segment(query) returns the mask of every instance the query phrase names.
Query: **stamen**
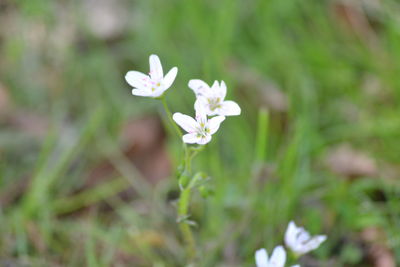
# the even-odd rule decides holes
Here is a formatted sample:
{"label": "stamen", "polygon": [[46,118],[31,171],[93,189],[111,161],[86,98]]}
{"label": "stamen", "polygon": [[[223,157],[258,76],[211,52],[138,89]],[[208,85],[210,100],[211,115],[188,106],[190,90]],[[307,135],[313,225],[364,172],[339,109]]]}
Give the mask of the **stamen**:
{"label": "stamen", "polygon": [[206,99],[208,100],[209,107],[211,111],[215,111],[214,110],[221,107],[220,100],[222,100],[218,97],[216,98],[210,98]]}

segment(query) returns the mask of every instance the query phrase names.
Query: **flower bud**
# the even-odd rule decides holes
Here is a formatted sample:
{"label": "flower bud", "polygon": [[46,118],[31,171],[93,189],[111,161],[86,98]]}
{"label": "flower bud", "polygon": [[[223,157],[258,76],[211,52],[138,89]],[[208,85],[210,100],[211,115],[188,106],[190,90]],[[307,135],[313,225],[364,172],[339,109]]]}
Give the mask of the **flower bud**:
{"label": "flower bud", "polygon": [[187,187],[190,181],[190,177],[188,176],[184,173],[179,177],[179,185],[181,189],[183,189]]}
{"label": "flower bud", "polygon": [[200,195],[204,198],[206,198],[213,194],[213,191],[209,188],[203,185],[198,188]]}

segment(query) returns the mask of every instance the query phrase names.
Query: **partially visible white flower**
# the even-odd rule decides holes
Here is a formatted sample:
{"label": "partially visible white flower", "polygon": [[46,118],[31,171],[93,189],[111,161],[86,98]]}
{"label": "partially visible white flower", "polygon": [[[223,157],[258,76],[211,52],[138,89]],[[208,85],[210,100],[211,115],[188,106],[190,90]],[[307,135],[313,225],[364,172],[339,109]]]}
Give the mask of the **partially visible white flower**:
{"label": "partially visible white flower", "polygon": [[174,113],[173,116],[174,121],[183,129],[188,133],[182,136],[183,142],[191,144],[197,143],[198,144],[203,145],[211,141],[212,136],[218,129],[221,123],[221,122],[225,120],[225,116],[217,116],[212,118],[208,120],[204,107],[198,104],[195,104],[196,115],[195,119],[187,115],[180,113]]}
{"label": "partially visible white flower", "polygon": [[[257,267],[282,267],[285,265],[286,259],[286,253],[282,246],[277,246],[273,251],[273,252],[270,258],[268,258],[268,254],[266,250],[266,249],[263,248],[256,251],[255,255],[256,263]],[[294,265],[290,267],[300,267],[300,265]]]}
{"label": "partially visible white flower", "polygon": [[156,55],[151,55],[149,58],[150,70],[149,75],[136,71],[130,71],[126,74],[125,78],[128,83],[133,87],[132,94],[137,96],[154,97],[152,98],[160,97],[172,84],[176,77],[178,69],[174,66],[164,77],[162,66],[159,57]]}
{"label": "partially visible white flower", "polygon": [[277,246],[273,251],[271,256],[269,259],[266,249],[263,248],[256,251],[255,256],[256,263],[257,267],[282,267],[285,265],[286,259],[286,253],[282,246]]}
{"label": "partially visible white flower", "polygon": [[297,227],[295,223],[292,220],[289,224],[285,234],[285,242],[286,246],[290,248],[295,254],[299,256],[306,253],[319,247],[321,243],[325,241],[327,237],[324,235],[319,235],[312,237],[305,229],[301,227]]}
{"label": "partially visible white flower", "polygon": [[197,99],[196,101],[200,102],[205,108],[207,115],[211,116],[218,115],[227,116],[231,116],[240,115],[241,110],[238,104],[233,101],[224,101],[226,95],[227,89],[225,82],[222,80],[220,84],[218,81],[215,81],[211,88],[203,80],[194,79],[190,80],[188,86],[195,92]]}

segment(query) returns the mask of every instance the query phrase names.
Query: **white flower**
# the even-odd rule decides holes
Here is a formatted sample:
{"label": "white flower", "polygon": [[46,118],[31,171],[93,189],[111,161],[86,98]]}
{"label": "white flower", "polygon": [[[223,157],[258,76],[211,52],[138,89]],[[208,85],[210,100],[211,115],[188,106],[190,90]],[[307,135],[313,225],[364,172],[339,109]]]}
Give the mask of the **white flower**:
{"label": "white flower", "polygon": [[225,82],[223,80],[219,85],[218,81],[215,81],[211,88],[203,81],[198,79],[190,80],[188,86],[195,92],[197,99],[196,101],[200,102],[205,108],[207,115],[211,116],[218,115],[225,116],[229,116],[240,115],[241,110],[238,104],[233,101],[224,101],[226,95],[227,89]]}
{"label": "white flower", "polygon": [[[255,255],[256,263],[257,267],[282,267],[285,265],[286,259],[286,253],[282,246],[277,246],[273,251],[273,252],[270,258],[268,258],[268,254],[266,250],[266,249],[263,248],[256,251]],[[290,267],[300,267],[300,265],[294,265]]]}
{"label": "white flower", "polygon": [[126,74],[125,78],[128,83],[133,87],[132,93],[133,95],[151,97],[155,98],[161,96],[172,84],[175,79],[178,70],[177,67],[173,67],[164,77],[162,66],[159,57],[156,55],[151,55],[149,58],[150,70],[149,75],[136,71],[130,71]]}
{"label": "white flower", "polygon": [[173,116],[174,121],[182,128],[188,133],[182,136],[183,142],[191,144],[196,143],[202,145],[206,144],[211,140],[211,136],[217,131],[221,123],[225,118],[224,116],[218,116],[214,117],[209,120],[208,121],[206,113],[202,105],[195,104],[196,115],[196,119],[184,114],[180,113],[175,113]]}
{"label": "white flower", "polygon": [[324,235],[319,235],[312,237],[310,235],[305,229],[301,227],[297,227],[295,223],[292,220],[289,224],[285,234],[285,240],[286,246],[290,248],[295,254],[300,255],[304,254],[319,247],[321,243],[325,241],[327,237]]}
{"label": "white flower", "polygon": [[282,267],[285,265],[286,259],[286,253],[282,246],[277,246],[273,251],[271,256],[269,259],[266,249],[263,248],[256,251],[255,256],[256,263],[257,267]]}

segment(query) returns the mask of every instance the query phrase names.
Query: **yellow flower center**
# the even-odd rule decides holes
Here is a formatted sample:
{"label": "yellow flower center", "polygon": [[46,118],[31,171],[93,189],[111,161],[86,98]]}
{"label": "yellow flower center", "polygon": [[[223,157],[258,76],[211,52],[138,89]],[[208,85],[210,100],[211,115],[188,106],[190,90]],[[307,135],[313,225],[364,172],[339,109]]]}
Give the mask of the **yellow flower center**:
{"label": "yellow flower center", "polygon": [[221,107],[220,100],[222,100],[218,97],[216,98],[208,98],[208,102],[210,110],[213,111],[216,109]]}

